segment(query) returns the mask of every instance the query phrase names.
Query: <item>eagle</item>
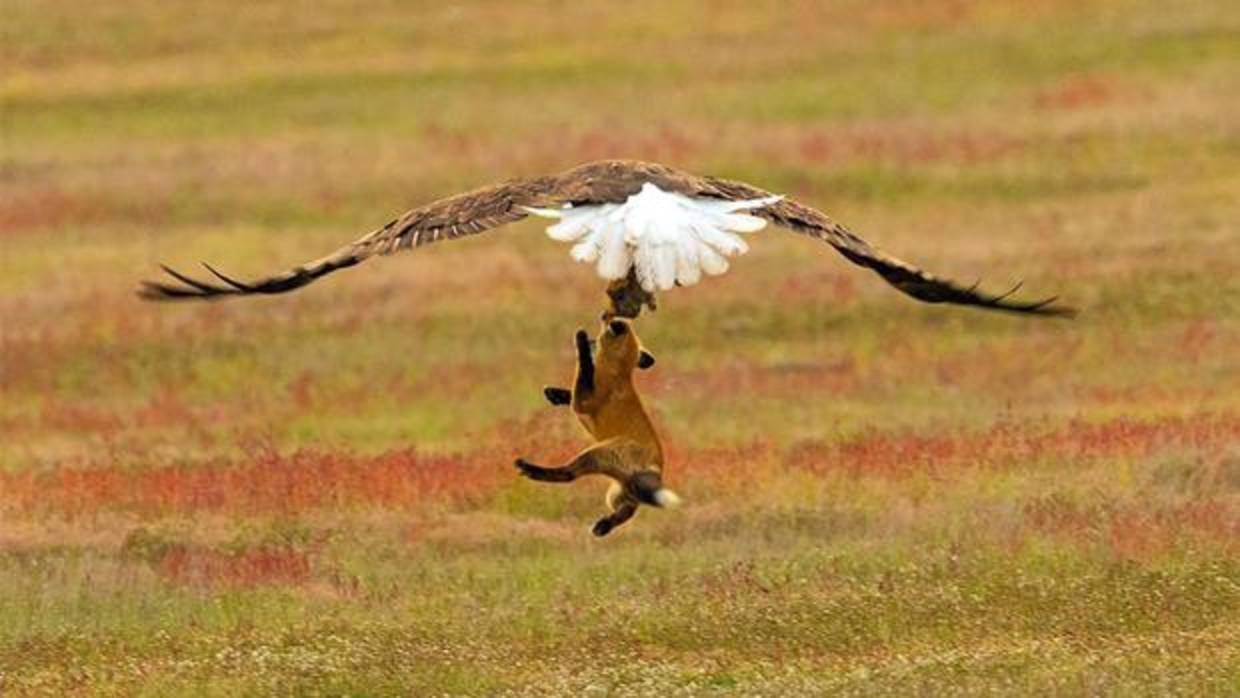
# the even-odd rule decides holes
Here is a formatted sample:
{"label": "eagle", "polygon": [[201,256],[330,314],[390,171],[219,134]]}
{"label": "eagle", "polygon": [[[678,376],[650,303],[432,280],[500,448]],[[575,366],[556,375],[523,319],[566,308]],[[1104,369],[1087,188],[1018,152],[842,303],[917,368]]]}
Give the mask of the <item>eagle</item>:
{"label": "eagle", "polygon": [[325,256],[277,274],[250,281],[240,281],[203,262],[213,279],[203,281],[161,264],[170,280],[141,282],[138,294],[142,299],[162,301],[282,293],[301,288],[326,275],[380,255],[480,233],[533,216],[557,220],[546,231],[552,239],[573,243],[570,256],[577,261],[595,264],[599,276],[608,281],[612,315],[635,318],[643,306],[654,308],[654,293],[697,283],[704,275],[719,275],[729,268],[729,259],[748,251],[743,237],[770,224],[822,241],[856,265],[870,269],[900,291],[924,303],[944,303],[1043,316],[1072,316],[1076,311],[1057,302],[1057,296],[1030,301],[1013,298],[1020,284],[1004,293],[990,293],[934,275],[886,253],[812,207],[743,182],[693,174],[661,164],[630,160],[603,160],[583,164],[557,174],[506,181],[445,198],[414,209]]}

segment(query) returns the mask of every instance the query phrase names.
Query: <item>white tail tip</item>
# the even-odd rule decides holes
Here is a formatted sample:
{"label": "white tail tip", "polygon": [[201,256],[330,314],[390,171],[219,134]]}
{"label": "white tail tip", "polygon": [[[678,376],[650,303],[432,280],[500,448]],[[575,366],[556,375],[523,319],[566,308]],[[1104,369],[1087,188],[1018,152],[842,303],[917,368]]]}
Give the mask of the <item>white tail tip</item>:
{"label": "white tail tip", "polygon": [[658,506],[667,508],[679,506],[682,502],[681,498],[672,490],[665,488],[660,488],[654,492],[653,498]]}

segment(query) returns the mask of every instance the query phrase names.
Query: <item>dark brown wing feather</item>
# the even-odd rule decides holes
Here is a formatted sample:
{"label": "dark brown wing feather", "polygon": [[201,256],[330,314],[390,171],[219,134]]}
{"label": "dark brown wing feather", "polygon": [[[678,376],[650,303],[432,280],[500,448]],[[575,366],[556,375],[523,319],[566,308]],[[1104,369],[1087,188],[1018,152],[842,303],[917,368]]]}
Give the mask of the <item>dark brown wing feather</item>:
{"label": "dark brown wing feather", "polygon": [[554,204],[547,199],[555,183],[549,177],[503,183],[454,196],[409,211],[380,228],[323,257],[278,274],[245,283],[228,277],[208,265],[203,265],[215,278],[209,282],[195,279],[166,266],[161,267],[175,282],[143,281],[138,291],[140,297],[151,300],[207,299],[238,295],[283,293],[302,287],[327,274],[359,263],[373,256],[475,234],[522,219],[528,214],[520,206],[545,206]]}
{"label": "dark brown wing feather", "polygon": [[[851,262],[872,270],[900,291],[923,302],[956,304],[1017,313],[1070,317],[1076,314],[1075,309],[1057,304],[1057,297],[1026,301],[1010,297],[1020,288],[1021,283],[1001,294],[990,294],[980,291],[977,284],[967,286],[935,276],[880,250],[819,211],[788,198],[784,198],[777,202],[749,212],[779,226],[820,240],[830,245]],[[669,178],[662,183],[655,179],[656,185],[692,196],[707,196],[733,200],[755,199],[771,196],[772,193],[741,182],[678,173],[679,177]]]}
{"label": "dark brown wing feather", "polygon": [[1030,301],[1014,299],[1012,295],[1022,287],[1020,283],[1002,294],[989,294],[979,290],[977,283],[965,286],[951,280],[938,277],[878,249],[820,212],[791,200],[785,199],[754,213],[780,226],[824,241],[853,263],[872,270],[903,293],[927,303],[946,303],[1019,313],[1070,317],[1076,314],[1075,309],[1055,303],[1058,297],[1051,297]]}
{"label": "dark brown wing feather", "polygon": [[150,300],[214,299],[231,296],[282,293],[299,288],[339,269],[355,265],[371,257],[474,234],[520,220],[528,215],[523,207],[540,208],[556,207],[568,203],[580,205],[623,202],[647,181],[652,181],[671,191],[678,191],[689,182],[705,180],[661,165],[634,161],[607,160],[588,163],[553,176],[514,181],[486,187],[440,200],[409,211],[382,227],[324,257],[271,276],[252,281],[240,281],[225,275],[208,265],[203,265],[215,279],[207,281],[191,277],[166,266],[162,267],[172,281],[143,281],[137,293],[140,297]]}
{"label": "dark brown wing feather", "polygon": [[[697,176],[662,165],[637,161],[609,160],[588,163],[553,176],[498,184],[448,198],[409,211],[383,227],[322,258],[273,276],[250,282],[237,281],[204,264],[218,282],[205,282],[162,267],[177,283],[143,281],[138,295],[151,300],[199,299],[235,295],[280,293],[299,288],[333,271],[357,264],[369,257],[478,233],[519,220],[528,215],[523,207],[553,207],[568,203],[580,205],[623,202],[649,181],[664,190],[686,195],[735,200],[769,197],[772,193],[741,182]],[[1009,298],[1019,287],[995,296],[933,275],[885,253],[815,209],[786,198],[751,212],[777,225],[828,243],[853,263],[871,269],[902,292],[924,302],[960,304],[1021,313],[1066,316],[1074,315],[1074,309],[1054,304],[1056,297],[1026,302]]]}

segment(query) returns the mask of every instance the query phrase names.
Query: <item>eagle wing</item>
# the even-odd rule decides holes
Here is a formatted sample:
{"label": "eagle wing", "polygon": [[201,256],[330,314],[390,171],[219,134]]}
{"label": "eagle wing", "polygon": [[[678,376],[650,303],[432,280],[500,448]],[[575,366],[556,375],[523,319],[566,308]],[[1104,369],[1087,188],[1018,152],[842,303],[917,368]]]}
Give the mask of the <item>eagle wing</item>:
{"label": "eagle wing", "polygon": [[[926,303],[946,303],[1026,314],[1072,317],[1076,314],[1075,309],[1056,303],[1058,296],[1034,300],[1020,300],[1012,297],[1021,286],[1020,282],[1006,292],[994,294],[981,291],[978,284],[966,285],[936,276],[879,249],[818,210],[784,196],[773,203],[747,211],[780,227],[826,242],[852,263],[872,270],[901,292]],[[721,198],[736,201],[758,199],[771,196],[769,192],[746,183],[716,178],[687,176],[670,179],[664,183],[687,195]]]}
{"label": "eagle wing", "polygon": [[381,227],[325,256],[277,274],[251,281],[236,280],[203,263],[215,279],[208,281],[197,279],[162,265],[163,270],[175,281],[143,281],[137,293],[140,297],[150,300],[208,299],[234,295],[275,294],[297,289],[337,270],[355,265],[369,258],[440,241],[472,235],[522,219],[528,215],[522,206],[543,206],[556,204],[554,181],[548,177],[500,183],[450,197],[410,210]]}
{"label": "eagle wing", "polygon": [[878,249],[816,209],[742,182],[698,176],[656,163],[620,160],[591,162],[552,176],[510,181],[457,195],[411,210],[378,229],[321,258],[271,276],[248,282],[238,281],[203,263],[216,280],[201,281],[164,266],[164,271],[178,283],[143,281],[138,294],[149,300],[207,299],[233,295],[276,294],[300,288],[323,276],[375,256],[478,233],[526,218],[533,209],[623,203],[649,182],[663,190],[688,196],[733,201],[752,201],[772,197],[778,200],[747,212],[791,231],[822,240],[854,264],[871,269],[902,292],[924,302],[960,304],[1027,314],[1070,316],[1076,311],[1055,303],[1055,297],[1025,302],[1011,297],[1020,285],[1003,294],[990,294],[931,274]]}

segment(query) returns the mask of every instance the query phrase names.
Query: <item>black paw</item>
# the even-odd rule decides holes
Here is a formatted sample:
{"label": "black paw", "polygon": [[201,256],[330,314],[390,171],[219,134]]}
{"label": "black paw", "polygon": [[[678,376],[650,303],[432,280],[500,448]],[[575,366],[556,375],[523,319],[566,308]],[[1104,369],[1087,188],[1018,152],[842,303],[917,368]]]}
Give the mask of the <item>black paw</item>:
{"label": "black paw", "polygon": [[521,458],[517,458],[514,462],[514,466],[520,471],[522,475],[529,478],[533,478],[535,477],[534,473],[542,469],[530,463]]}
{"label": "black paw", "polygon": [[639,353],[638,367],[643,370],[647,370],[651,368],[655,365],[656,361],[655,357],[652,354],[645,350],[641,350],[640,355]]}
{"label": "black paw", "polygon": [[572,394],[570,390],[564,388],[552,387],[546,387],[543,392],[546,398],[551,405],[558,406],[563,406],[570,405],[572,401]]}
{"label": "black paw", "polygon": [[614,527],[610,519],[604,518],[595,523],[592,529],[592,533],[597,537],[603,537],[609,534]]}
{"label": "black paw", "polygon": [[514,461],[515,467],[519,469],[524,476],[537,481],[550,482],[571,482],[575,477],[570,468],[548,468],[534,464],[519,458]]}

